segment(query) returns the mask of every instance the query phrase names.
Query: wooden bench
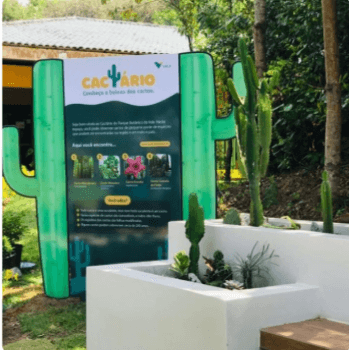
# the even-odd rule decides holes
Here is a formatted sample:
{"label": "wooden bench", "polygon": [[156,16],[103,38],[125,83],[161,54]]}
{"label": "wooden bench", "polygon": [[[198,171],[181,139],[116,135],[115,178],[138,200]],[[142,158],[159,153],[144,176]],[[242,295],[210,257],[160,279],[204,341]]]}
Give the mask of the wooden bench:
{"label": "wooden bench", "polygon": [[261,330],[260,343],[260,350],[329,350],[349,350],[349,325],[331,321],[322,318],[318,318],[301,322],[266,328]]}

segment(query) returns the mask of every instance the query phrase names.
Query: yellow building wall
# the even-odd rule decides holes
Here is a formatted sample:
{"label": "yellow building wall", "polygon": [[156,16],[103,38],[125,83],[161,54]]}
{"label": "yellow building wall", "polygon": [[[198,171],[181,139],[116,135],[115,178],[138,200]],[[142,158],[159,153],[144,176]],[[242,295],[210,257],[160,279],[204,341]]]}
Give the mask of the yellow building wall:
{"label": "yellow building wall", "polygon": [[9,65],[3,65],[3,87],[8,88],[32,88],[32,67],[25,66]]}

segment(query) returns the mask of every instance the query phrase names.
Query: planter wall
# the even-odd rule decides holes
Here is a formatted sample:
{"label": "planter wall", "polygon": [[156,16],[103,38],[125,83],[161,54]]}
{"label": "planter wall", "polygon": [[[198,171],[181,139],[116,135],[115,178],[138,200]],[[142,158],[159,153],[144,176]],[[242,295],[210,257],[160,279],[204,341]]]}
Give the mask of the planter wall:
{"label": "planter wall", "polygon": [[[322,310],[320,315],[326,318],[341,322],[349,323],[349,303],[348,299],[349,283],[349,224],[335,224],[344,234],[339,235],[298,230],[283,230],[245,226],[226,225],[220,220],[212,220],[205,223],[206,232],[200,244],[201,255],[211,257],[216,249],[223,251],[226,262],[232,262],[233,256],[237,253],[244,257],[248,255],[256,241],[260,241],[259,248],[265,243],[269,243],[271,250],[275,249],[275,253],[281,256],[274,261],[280,266],[270,265],[270,271],[274,280],[270,280],[270,285],[286,284],[299,282],[319,286],[320,290],[320,298]],[[185,236],[184,221],[169,222],[169,257],[173,257],[174,254],[183,249],[189,252],[190,244]],[[201,258],[199,268],[202,272],[207,270]],[[300,223],[310,226],[311,222],[296,221]],[[268,221],[272,223],[273,219]]]}
{"label": "planter wall", "polygon": [[[296,322],[321,316],[338,321],[349,323],[349,310],[347,298],[349,287],[349,236],[341,236],[316,233],[225,225],[218,221],[206,221],[206,233],[200,244],[201,254],[211,258],[216,249],[222,250],[228,263],[236,252],[244,257],[249,253],[256,241],[260,241],[260,248],[266,241],[280,257],[277,262],[279,266],[271,265],[272,286],[240,291],[231,291],[171,278],[173,274],[168,269],[172,261],[160,261],[111,265],[87,268],[87,350],[123,349],[136,350],[259,350],[259,329],[280,324]],[[182,249],[189,251],[190,244],[185,237],[184,221],[169,223],[169,258]],[[206,269],[201,258],[200,273],[204,273]]]}
{"label": "planter wall", "polygon": [[87,350],[94,350],[201,350],[259,350],[259,330],[265,326],[299,321],[319,316],[319,306],[318,287],[305,284],[294,284],[241,291],[228,291],[223,289],[167,277],[172,275],[168,271],[170,264],[167,260],[151,262],[92,267],[87,267]]}

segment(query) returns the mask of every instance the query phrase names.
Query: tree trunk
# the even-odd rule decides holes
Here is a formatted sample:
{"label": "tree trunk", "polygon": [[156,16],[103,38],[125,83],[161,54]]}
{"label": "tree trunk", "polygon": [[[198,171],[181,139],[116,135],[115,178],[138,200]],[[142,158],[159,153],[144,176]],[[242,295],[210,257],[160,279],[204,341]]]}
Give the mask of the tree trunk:
{"label": "tree trunk", "polygon": [[255,0],[254,6],[255,8],[255,21],[253,31],[254,46],[255,56],[255,60],[258,77],[261,78],[263,77],[263,73],[267,70],[265,55],[264,38],[265,26],[266,28],[265,11],[266,4],[265,0]]}
{"label": "tree trunk", "polygon": [[326,87],[325,87],[327,102],[326,133],[325,134],[325,168],[329,175],[329,181],[331,185],[333,198],[337,198],[339,189],[337,185],[340,170],[341,154],[341,88],[339,80],[340,76],[339,61],[339,53],[336,26],[337,28],[336,0],[322,0],[323,29],[324,35],[325,62],[326,78]]}
{"label": "tree trunk", "polygon": [[230,140],[224,141],[226,142],[228,147],[227,147],[225,163],[225,176],[224,180],[230,183],[231,179],[231,168],[232,150],[232,139],[228,139]]}
{"label": "tree trunk", "polygon": [[190,52],[193,52],[193,46],[192,41],[193,41],[190,35],[187,35],[189,46]]}

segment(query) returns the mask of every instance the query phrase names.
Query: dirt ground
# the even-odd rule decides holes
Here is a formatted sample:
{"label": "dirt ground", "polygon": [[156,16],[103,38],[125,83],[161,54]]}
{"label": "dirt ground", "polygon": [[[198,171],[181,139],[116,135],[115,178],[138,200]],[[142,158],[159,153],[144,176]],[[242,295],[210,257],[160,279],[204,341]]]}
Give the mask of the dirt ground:
{"label": "dirt ground", "polygon": [[[282,216],[289,216],[293,219],[306,220],[322,221],[320,191],[322,169],[309,172],[302,170],[286,174],[282,174],[274,177],[277,187],[278,192],[276,197],[278,204],[271,205],[269,208],[264,207],[264,216],[278,218]],[[223,203],[218,210],[218,216],[221,217],[226,209],[232,207],[237,209],[241,212],[249,213],[250,203],[249,186],[247,182],[236,187],[232,187],[218,194],[218,198],[223,198]],[[342,171],[339,179],[340,191],[340,197],[334,205],[333,213],[335,214],[334,222],[349,222],[349,166]],[[261,198],[264,198],[266,188],[270,185],[269,177],[261,180]]]}
{"label": "dirt ground", "polygon": [[[25,293],[24,299],[30,299],[29,302],[19,307],[7,309],[3,316],[3,346],[27,338],[29,334],[22,334],[20,329],[20,325],[17,319],[18,315],[23,313],[36,312],[46,311],[49,307],[53,307],[60,308],[70,304],[75,304],[79,303],[80,299],[78,298],[56,299],[50,298],[44,295],[42,286],[34,286],[32,287],[27,287],[28,291],[29,292]],[[10,289],[10,294],[16,293],[16,290]]]}

